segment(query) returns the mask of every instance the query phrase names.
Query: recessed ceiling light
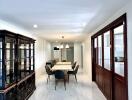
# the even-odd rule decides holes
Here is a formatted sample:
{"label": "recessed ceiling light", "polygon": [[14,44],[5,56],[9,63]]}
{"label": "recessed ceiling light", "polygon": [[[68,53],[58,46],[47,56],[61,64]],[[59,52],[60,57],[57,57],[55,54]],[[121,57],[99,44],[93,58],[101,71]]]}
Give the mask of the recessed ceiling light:
{"label": "recessed ceiling light", "polygon": [[56,42],[58,42],[57,40]]}
{"label": "recessed ceiling light", "polygon": [[34,28],[38,28],[38,25],[36,24],[33,25]]}

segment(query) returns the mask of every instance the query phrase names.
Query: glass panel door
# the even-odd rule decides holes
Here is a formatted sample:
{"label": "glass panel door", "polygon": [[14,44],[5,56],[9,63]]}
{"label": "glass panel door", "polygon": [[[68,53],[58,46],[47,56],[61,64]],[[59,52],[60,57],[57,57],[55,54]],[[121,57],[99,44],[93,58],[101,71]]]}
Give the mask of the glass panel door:
{"label": "glass panel door", "polygon": [[110,31],[109,31],[105,33],[104,34],[104,68],[110,70]]}
{"label": "glass panel door", "polygon": [[124,76],[124,38],[123,29],[123,25],[120,26],[114,29],[114,67],[115,69],[114,68],[115,73],[119,75]]}
{"label": "glass panel door", "polygon": [[102,68],[102,35],[98,36],[98,66],[99,64]]}

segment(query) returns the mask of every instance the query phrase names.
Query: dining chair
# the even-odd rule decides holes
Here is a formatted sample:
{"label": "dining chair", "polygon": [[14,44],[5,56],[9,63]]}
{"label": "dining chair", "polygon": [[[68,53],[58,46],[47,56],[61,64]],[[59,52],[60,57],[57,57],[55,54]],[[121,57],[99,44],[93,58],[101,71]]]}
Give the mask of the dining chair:
{"label": "dining chair", "polygon": [[50,75],[53,75],[54,74],[53,70],[52,72],[49,65],[46,65],[45,67],[47,75],[48,75],[47,80],[47,84],[49,79],[50,81]]}
{"label": "dining chair", "polygon": [[64,86],[66,91],[66,81],[64,72],[60,70],[56,70],[54,76],[55,74],[55,91],[56,89],[56,88],[58,80],[63,80],[64,82]]}
{"label": "dining chair", "polygon": [[75,67],[77,63],[77,62],[74,62],[72,66],[73,71]]}
{"label": "dining chair", "polygon": [[62,60],[62,62],[66,62],[66,60]]}
{"label": "dining chair", "polygon": [[75,76],[76,81],[77,83],[77,79],[76,75],[78,71],[79,65],[77,65],[73,71],[69,71],[67,72],[68,76],[68,83],[69,81],[69,76],[70,74]]}

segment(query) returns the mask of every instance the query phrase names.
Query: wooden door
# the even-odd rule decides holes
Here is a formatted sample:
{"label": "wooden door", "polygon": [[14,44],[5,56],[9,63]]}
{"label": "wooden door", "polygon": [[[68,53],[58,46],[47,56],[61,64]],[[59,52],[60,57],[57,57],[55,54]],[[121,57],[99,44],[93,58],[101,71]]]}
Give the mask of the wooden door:
{"label": "wooden door", "polygon": [[127,100],[127,74],[125,69],[127,68],[126,60],[127,62],[126,51],[127,53],[125,38],[126,38],[124,27],[125,29],[123,22],[122,24],[118,26],[113,29],[113,68],[114,66],[113,73],[113,100]]}
{"label": "wooden door", "polygon": [[103,91],[105,95],[108,100],[111,100],[112,96],[112,75],[111,60],[112,56],[110,55],[112,55],[111,48],[111,41],[110,43],[111,37],[111,31],[109,30],[110,31],[106,31],[103,35],[103,68],[104,66],[103,75],[103,80],[104,78],[103,82],[104,80],[103,84],[104,88],[103,86],[104,90],[103,88],[104,91]]}
{"label": "wooden door", "polygon": [[97,73],[96,69],[97,61],[97,38],[93,39],[92,39],[91,43],[92,41],[92,67],[93,65],[92,70],[92,81],[93,81],[97,82],[98,78],[97,80]]}
{"label": "wooden door", "polygon": [[92,41],[92,70],[94,70],[92,76],[93,74],[93,81],[95,81],[100,89],[107,99],[108,100],[128,100],[128,82],[127,56],[127,31],[126,18],[126,14],[125,14],[120,17],[104,28],[91,37]]}

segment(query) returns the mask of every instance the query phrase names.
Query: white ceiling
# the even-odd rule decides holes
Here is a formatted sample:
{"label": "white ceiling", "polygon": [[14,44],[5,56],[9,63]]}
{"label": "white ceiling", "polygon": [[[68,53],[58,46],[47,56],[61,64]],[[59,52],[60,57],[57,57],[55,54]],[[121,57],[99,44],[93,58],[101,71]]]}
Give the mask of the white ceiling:
{"label": "white ceiling", "polygon": [[[88,33],[89,33],[95,29],[106,20],[126,4],[129,0],[0,0],[0,19],[13,23],[22,27],[34,34],[36,34],[48,40],[53,41],[60,40],[62,35],[66,36],[65,37],[65,41],[76,41],[74,40],[80,41],[86,38],[87,34]],[[37,24],[39,28],[33,28],[33,24]]]}

